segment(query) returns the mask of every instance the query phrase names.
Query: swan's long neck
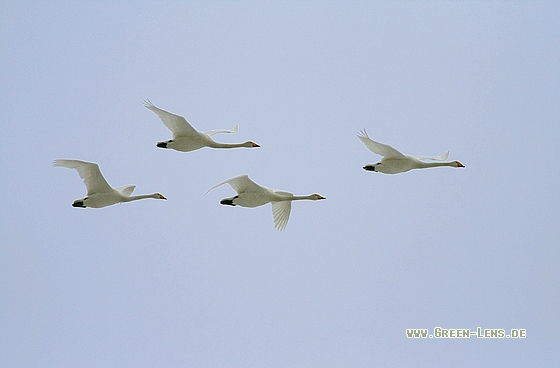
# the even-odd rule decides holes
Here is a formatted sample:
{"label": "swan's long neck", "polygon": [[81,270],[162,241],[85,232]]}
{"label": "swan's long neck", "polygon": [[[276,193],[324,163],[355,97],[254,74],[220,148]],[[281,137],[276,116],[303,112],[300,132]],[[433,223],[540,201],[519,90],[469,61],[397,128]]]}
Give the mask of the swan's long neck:
{"label": "swan's long neck", "polygon": [[231,144],[215,142],[212,139],[208,146],[212,148],[234,148],[247,147],[246,144],[247,143],[239,143]]}
{"label": "swan's long neck", "polygon": [[421,168],[439,167],[444,166],[454,166],[454,162],[427,162],[419,161],[418,167]]}
{"label": "swan's long neck", "polygon": [[156,198],[156,195],[154,194],[147,194],[145,195],[128,196],[124,196],[124,202],[129,202],[131,201],[144,199],[149,198]]}
{"label": "swan's long neck", "polygon": [[282,197],[281,200],[289,201],[298,200],[313,200],[316,198],[312,195],[304,196],[299,196],[294,195],[290,196]]}

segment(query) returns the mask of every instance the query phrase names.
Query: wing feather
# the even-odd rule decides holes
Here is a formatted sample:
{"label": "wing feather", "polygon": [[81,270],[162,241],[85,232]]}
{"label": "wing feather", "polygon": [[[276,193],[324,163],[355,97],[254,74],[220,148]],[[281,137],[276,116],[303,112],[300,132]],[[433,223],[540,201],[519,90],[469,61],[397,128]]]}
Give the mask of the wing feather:
{"label": "wing feather", "polygon": [[155,113],[161,120],[168,129],[172,132],[174,136],[188,137],[189,136],[196,136],[201,134],[193,128],[187,121],[184,117],[177,115],[171,113],[156,107],[150,100],[144,100],[144,106]]}
{"label": "wing feather", "polygon": [[287,225],[291,211],[291,207],[292,201],[279,201],[277,202],[271,202],[272,208],[273,221],[276,229],[281,231],[285,229]]}
{"label": "wing feather", "polygon": [[419,160],[429,160],[444,161],[448,158],[449,154],[449,151],[446,152],[440,156],[411,156]]}
{"label": "wing feather", "polygon": [[136,186],[134,185],[126,185],[128,186],[123,186],[115,188],[113,188],[122,194],[122,195],[126,196],[130,196],[134,190]]}
{"label": "wing feather", "polygon": [[248,175],[244,175],[240,175],[223,181],[215,185],[206,191],[205,195],[206,194],[216,188],[224,184],[228,184],[239,194],[246,192],[258,192],[264,190],[265,188],[257,184],[251,180]]}
{"label": "wing feather", "polygon": [[52,166],[71,168],[76,170],[83,181],[87,189],[87,195],[110,192],[113,190],[101,173],[97,164],[78,160],[55,160]]}
{"label": "wing feather", "polygon": [[229,133],[237,133],[238,131],[238,125],[236,125],[230,130],[211,130],[204,133],[205,134],[209,137],[210,137],[216,134]]}
{"label": "wing feather", "polygon": [[357,136],[368,149],[374,153],[382,156],[385,158],[403,158],[406,156],[400,152],[392,147],[372,140],[369,137],[365,129],[363,129]]}

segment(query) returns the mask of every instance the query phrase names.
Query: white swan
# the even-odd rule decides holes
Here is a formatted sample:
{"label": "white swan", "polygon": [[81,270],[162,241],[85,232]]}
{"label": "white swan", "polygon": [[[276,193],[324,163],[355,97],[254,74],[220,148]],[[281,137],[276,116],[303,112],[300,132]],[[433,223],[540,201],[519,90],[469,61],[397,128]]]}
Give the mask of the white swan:
{"label": "white swan", "polygon": [[161,120],[165,125],[173,134],[173,139],[166,141],[157,143],[157,147],[173,149],[178,151],[187,152],[196,150],[205,147],[218,148],[261,147],[254,142],[248,141],[243,143],[231,144],[219,143],[210,138],[212,135],[223,133],[235,133],[239,130],[237,125],[230,130],[213,130],[202,133],[196,130],[189,124],[185,118],[168,112],[158,108],[152,104],[150,100],[145,100],[143,106],[154,112]]}
{"label": "white swan", "polygon": [[85,207],[100,208],[123,202],[128,202],[145,198],[166,199],[163,195],[157,193],[146,195],[130,196],[136,185],[129,185],[116,188],[112,188],[107,182],[101,173],[97,164],[93,163],[76,160],[55,160],[52,166],[76,169],[86,186],[87,190],[87,196],[82,199],[75,200],[71,206],[76,207],[87,208]]}
{"label": "white swan", "polygon": [[379,172],[387,174],[394,174],[408,171],[412,169],[418,169],[441,166],[460,167],[466,167],[458,161],[446,162],[436,162],[428,163],[419,160],[430,160],[443,161],[447,159],[449,151],[440,156],[413,156],[402,153],[390,146],[373,141],[369,137],[364,129],[357,136],[369,150],[376,154],[383,156],[381,162],[374,164],[369,164],[363,167],[365,170]]}
{"label": "white swan", "polygon": [[212,190],[226,183],[230,185],[238,194],[233,197],[224,199],[219,202],[223,205],[229,205],[234,206],[238,205],[244,207],[257,207],[271,202],[272,206],[273,221],[276,229],[280,230],[284,230],[288,222],[291,210],[291,203],[295,200],[318,200],[326,198],[318,194],[314,194],[307,196],[295,196],[291,193],[277,190],[273,190],[259,185],[254,182],[246,175],[240,175],[224,181],[215,185],[206,192],[205,195]]}

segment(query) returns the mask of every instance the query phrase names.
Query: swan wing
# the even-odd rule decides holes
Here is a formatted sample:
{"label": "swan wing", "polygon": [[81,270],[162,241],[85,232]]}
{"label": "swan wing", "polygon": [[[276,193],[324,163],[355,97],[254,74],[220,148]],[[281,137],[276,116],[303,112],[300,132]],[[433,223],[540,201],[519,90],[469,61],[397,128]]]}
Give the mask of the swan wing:
{"label": "swan wing", "polygon": [[246,175],[238,175],[240,176],[233,177],[217,184],[207,190],[205,194],[220,186],[224,184],[228,184],[239,194],[246,192],[261,192],[267,189],[259,185],[254,182]]}
{"label": "swan wing", "polygon": [[183,136],[181,137],[196,136],[201,134],[193,128],[187,121],[184,117],[177,115],[171,113],[156,107],[150,100],[144,100],[144,106],[155,113],[161,120],[168,129],[172,132],[174,136]]}
{"label": "swan wing", "polygon": [[364,128],[357,136],[368,149],[374,153],[382,156],[385,158],[402,158],[406,157],[402,153],[390,146],[371,140],[368,135]]}
{"label": "swan wing", "polygon": [[204,133],[205,134],[209,137],[210,137],[216,134],[229,133],[237,133],[238,131],[238,125],[236,125],[230,130],[211,130]]}
{"label": "swan wing", "polygon": [[[292,201],[283,201],[271,202],[272,208],[273,221],[276,229],[280,230],[280,231],[285,229],[287,225],[291,211],[291,207]],[[277,194],[281,194],[281,192],[276,191]],[[287,193],[290,194],[292,193]]]}
{"label": "swan wing", "polygon": [[136,186],[134,185],[126,185],[128,186],[123,186],[115,188],[114,189],[119,192],[123,195],[126,196],[130,196],[134,190]]}
{"label": "swan wing", "polygon": [[78,160],[55,160],[52,166],[71,168],[76,170],[83,181],[87,189],[87,195],[111,192],[113,190],[102,175],[97,164]]}
{"label": "swan wing", "polygon": [[429,160],[444,161],[448,158],[449,154],[449,150],[442,155],[440,156],[411,156],[419,160]]}

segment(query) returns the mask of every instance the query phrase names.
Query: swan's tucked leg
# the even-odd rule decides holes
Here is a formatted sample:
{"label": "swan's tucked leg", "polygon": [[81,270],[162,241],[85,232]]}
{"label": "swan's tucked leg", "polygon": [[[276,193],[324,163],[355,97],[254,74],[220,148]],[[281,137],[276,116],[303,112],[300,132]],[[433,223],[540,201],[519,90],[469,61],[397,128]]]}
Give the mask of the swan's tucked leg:
{"label": "swan's tucked leg", "polygon": [[226,198],[220,201],[220,204],[225,205],[235,206],[237,205],[233,203],[234,198],[235,199],[239,197],[237,196],[230,198]]}
{"label": "swan's tucked leg", "polygon": [[376,171],[375,169],[375,165],[369,164],[371,165],[367,165],[363,167],[364,170],[369,171]]}
{"label": "swan's tucked leg", "polygon": [[86,208],[86,206],[84,204],[83,200],[76,200],[72,205],[73,207],[77,207]]}
{"label": "swan's tucked leg", "polygon": [[167,145],[170,142],[158,142],[156,146],[160,148],[168,148]]}

